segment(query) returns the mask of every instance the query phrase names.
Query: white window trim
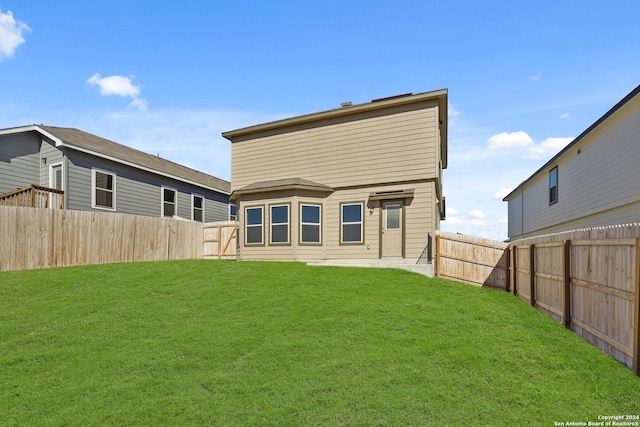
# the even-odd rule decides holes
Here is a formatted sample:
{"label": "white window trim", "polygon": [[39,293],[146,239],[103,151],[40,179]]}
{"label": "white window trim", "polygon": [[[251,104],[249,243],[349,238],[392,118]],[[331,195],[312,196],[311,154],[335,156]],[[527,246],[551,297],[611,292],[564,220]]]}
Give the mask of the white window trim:
{"label": "white window trim", "polygon": [[[286,203],[277,204],[269,205],[270,230],[269,231],[269,245],[286,245],[290,244],[291,224],[291,209],[290,204]],[[287,207],[287,223],[273,223],[272,216],[272,209],[279,207]],[[287,225],[287,237],[286,241],[278,242],[273,242],[273,225],[280,226]]]}
{"label": "white window trim", "polygon": [[[264,226],[265,206],[248,206],[244,208],[244,223],[245,233],[244,242],[245,246],[264,245],[264,232],[265,234]],[[247,229],[250,227],[258,227],[258,226],[262,228],[262,230],[260,242],[250,242],[252,243],[247,242],[247,235],[248,237]],[[247,211],[251,209],[261,209],[261,221],[260,225],[255,224],[253,225],[248,225],[247,220],[248,222],[248,216]]]}
{"label": "white window trim", "polygon": [[[91,173],[91,184],[92,190],[91,194],[92,202],[92,208],[97,209],[111,211],[116,211],[116,203],[117,175],[112,172],[96,168],[92,168]],[[96,205],[96,172],[107,174],[113,176],[113,189],[112,191],[113,195],[112,199],[113,203],[113,207],[109,207]]]}
{"label": "white window trim", "polygon": [[63,192],[65,188],[65,172],[64,163],[62,162],[56,162],[58,163],[53,163],[49,165],[49,182],[48,187],[51,188],[55,188],[54,185],[55,178],[54,173],[54,168],[58,167],[59,165],[61,168],[61,172],[62,188]]}
{"label": "white window trim", "polygon": [[[178,192],[176,188],[165,186],[161,186],[161,211],[160,213],[161,217],[171,218],[174,216],[178,216]],[[164,197],[165,190],[169,190],[174,192],[175,195],[174,199],[176,200],[173,202],[174,206],[174,215],[170,217],[164,215],[164,206],[165,202]]]}
{"label": "white window trim", "polygon": [[[322,205],[309,203],[301,203],[299,211],[300,224],[299,233],[300,239],[300,244],[309,245],[322,245]],[[313,207],[317,207],[319,210],[319,223],[304,223],[302,220],[303,216],[302,215],[303,206]],[[316,242],[311,242],[303,241],[303,235],[302,231],[303,225],[318,226],[318,234],[319,240]]]}
{"label": "white window trim", "polygon": [[191,219],[192,221],[196,221],[194,218],[194,212],[196,208],[195,209],[194,199],[197,197],[202,199],[202,205],[201,209],[202,213],[202,221],[200,222],[205,222],[205,206],[206,198],[200,194],[192,193],[191,196]]}
{"label": "white window trim", "polygon": [[[354,244],[364,244],[364,203],[360,202],[354,203],[342,203],[340,206],[340,243],[345,245]],[[343,208],[346,206],[353,206],[359,204],[361,213],[361,220],[358,222],[349,222],[345,223],[351,225],[358,224],[360,225],[360,241],[345,241],[344,238],[344,231],[343,233],[345,222],[343,220]]]}

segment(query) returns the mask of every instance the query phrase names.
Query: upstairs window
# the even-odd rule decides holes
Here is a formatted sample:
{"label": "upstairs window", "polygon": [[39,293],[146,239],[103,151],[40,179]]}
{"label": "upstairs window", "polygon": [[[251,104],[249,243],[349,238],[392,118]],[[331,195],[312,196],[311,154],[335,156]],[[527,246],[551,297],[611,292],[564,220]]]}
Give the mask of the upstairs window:
{"label": "upstairs window", "polygon": [[549,175],[549,205],[555,204],[558,200],[558,168],[557,166],[550,170]]}
{"label": "upstairs window", "polygon": [[162,217],[172,217],[176,215],[177,209],[177,191],[172,189],[162,187]]}
{"label": "upstairs window", "polygon": [[341,243],[345,243],[349,244],[356,243],[363,243],[363,203],[355,203],[353,204],[345,204],[341,205]]}
{"label": "upstairs window", "polygon": [[204,197],[196,195],[192,195],[192,221],[204,222]]}
{"label": "upstairs window", "polygon": [[92,207],[100,209],[115,210],[116,206],[115,205],[115,189],[116,175],[108,172],[92,169],[92,185],[93,189],[92,194]]}
{"label": "upstairs window", "polygon": [[289,205],[275,205],[270,207],[270,219],[271,223],[270,238],[270,243],[275,244],[285,244],[289,243]]}

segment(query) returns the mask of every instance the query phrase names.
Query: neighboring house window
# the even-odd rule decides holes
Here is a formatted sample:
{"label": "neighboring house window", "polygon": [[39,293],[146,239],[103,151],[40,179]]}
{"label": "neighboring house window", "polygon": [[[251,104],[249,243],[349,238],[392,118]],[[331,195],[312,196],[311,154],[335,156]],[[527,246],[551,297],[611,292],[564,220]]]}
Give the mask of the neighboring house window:
{"label": "neighboring house window", "polygon": [[92,169],[92,207],[101,209],[114,210],[116,209],[116,190],[115,192],[116,184],[116,175],[108,172]]}
{"label": "neighboring house window", "polygon": [[263,244],[263,220],[264,218],[263,207],[249,207],[245,209],[245,244]]}
{"label": "neighboring house window", "polygon": [[557,166],[550,170],[549,175],[549,205],[556,203],[558,200],[558,168]]}
{"label": "neighboring house window", "polygon": [[192,220],[202,222],[204,221],[204,197],[196,195],[192,195]]}
{"label": "neighboring house window", "polygon": [[275,244],[285,244],[289,243],[289,205],[274,205],[270,207],[270,243]]}
{"label": "neighboring house window", "polygon": [[233,220],[234,222],[237,218],[236,213],[236,207],[235,203],[230,203],[229,206],[229,220]]}
{"label": "neighboring house window", "polygon": [[356,203],[354,204],[345,204],[341,205],[341,243],[363,243],[363,203]]}
{"label": "neighboring house window", "polygon": [[59,190],[63,190],[63,167],[61,163],[57,164],[50,165],[49,187],[55,189]]}
{"label": "neighboring house window", "polygon": [[312,205],[300,204],[300,216],[301,220],[300,225],[300,243],[321,243],[321,207],[318,205]]}
{"label": "neighboring house window", "polygon": [[176,215],[177,209],[177,191],[172,189],[162,187],[162,217],[172,217]]}

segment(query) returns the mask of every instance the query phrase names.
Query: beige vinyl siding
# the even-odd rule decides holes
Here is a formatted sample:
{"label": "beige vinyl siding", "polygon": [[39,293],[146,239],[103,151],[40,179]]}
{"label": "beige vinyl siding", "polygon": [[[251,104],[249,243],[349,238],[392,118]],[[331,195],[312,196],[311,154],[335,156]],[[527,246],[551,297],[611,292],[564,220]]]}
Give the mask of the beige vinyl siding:
{"label": "beige vinyl siding", "polygon": [[[566,152],[525,186],[523,190],[524,204],[524,218],[521,232],[527,236],[576,228],[609,225],[640,221],[640,169],[637,164],[640,157],[640,97],[636,96]],[[558,167],[558,203],[549,206],[548,193],[548,172],[556,163]],[[512,226],[511,222],[523,222],[518,217],[512,217],[511,212],[516,210],[520,201],[518,197],[512,196],[509,200],[509,236],[516,239],[522,236],[516,226]]]}
{"label": "beige vinyl siding", "polygon": [[239,138],[232,145],[232,187],[236,189],[258,181],[299,177],[334,187],[352,186],[438,177],[439,167],[437,156],[438,113],[436,101],[430,101],[394,107],[390,115],[386,110],[383,115],[378,111],[336,118],[310,124],[294,126],[274,134],[265,133],[252,135],[253,139]]}
{"label": "beige vinyl siding", "polygon": [[[241,211],[239,226],[241,233],[239,259],[282,260],[298,260],[307,261],[329,259],[378,259],[380,255],[380,228],[382,212],[379,201],[368,202],[370,193],[414,188],[414,197],[407,200],[405,208],[405,219],[406,259],[417,259],[426,247],[429,233],[435,233],[435,181],[422,182],[408,185],[379,186],[337,191],[326,197],[312,197],[307,193],[302,195],[287,191],[274,192],[257,195],[245,195],[240,203]],[[364,204],[363,215],[363,244],[340,244],[340,213],[342,203],[360,203]],[[321,205],[321,245],[299,245],[299,203]],[[291,245],[269,245],[270,205],[291,203],[290,219]],[[264,245],[257,246],[245,245],[244,226],[244,209],[248,206],[264,206]]]}

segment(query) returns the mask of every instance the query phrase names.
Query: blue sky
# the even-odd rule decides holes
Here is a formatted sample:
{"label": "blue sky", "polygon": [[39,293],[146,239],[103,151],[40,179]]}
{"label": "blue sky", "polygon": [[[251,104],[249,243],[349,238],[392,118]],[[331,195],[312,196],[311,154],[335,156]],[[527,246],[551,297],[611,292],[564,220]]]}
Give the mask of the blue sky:
{"label": "blue sky", "polygon": [[444,174],[444,193],[447,198],[447,220],[442,223],[443,230],[503,240],[507,237],[507,207],[502,198],[640,83],[640,1],[584,1],[562,0],[529,2],[507,1],[275,1],[271,2],[165,1],[68,1],[0,0],[0,129],[36,123],[78,128],[229,180],[230,176],[230,146],[220,132],[276,119],[339,107],[344,100],[359,103],[403,93],[417,93],[445,88],[449,89],[449,167]]}

